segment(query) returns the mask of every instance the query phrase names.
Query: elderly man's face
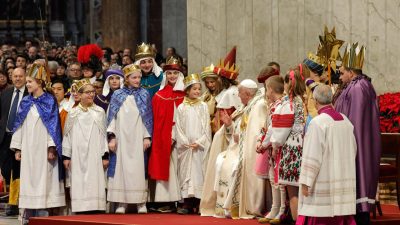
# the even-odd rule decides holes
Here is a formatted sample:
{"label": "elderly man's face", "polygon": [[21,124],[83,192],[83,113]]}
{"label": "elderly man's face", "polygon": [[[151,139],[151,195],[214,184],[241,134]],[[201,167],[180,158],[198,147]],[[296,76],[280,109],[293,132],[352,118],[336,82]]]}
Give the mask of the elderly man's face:
{"label": "elderly man's face", "polygon": [[69,78],[74,80],[76,79],[80,79],[81,77],[81,68],[80,66],[76,64],[73,64],[69,67],[68,72],[68,76]]}
{"label": "elderly man's face", "polygon": [[29,48],[28,53],[29,58],[33,59],[34,58],[37,56],[37,48],[33,46]]}
{"label": "elderly man's face", "polygon": [[241,87],[240,86],[238,95],[241,100],[242,104],[247,105],[250,99],[249,90],[247,88]]}

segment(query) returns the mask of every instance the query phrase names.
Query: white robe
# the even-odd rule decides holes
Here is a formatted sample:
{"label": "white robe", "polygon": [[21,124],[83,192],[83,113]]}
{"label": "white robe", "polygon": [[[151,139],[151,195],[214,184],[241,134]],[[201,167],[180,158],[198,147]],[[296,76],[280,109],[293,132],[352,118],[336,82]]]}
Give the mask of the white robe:
{"label": "white robe", "polygon": [[21,150],[21,165],[19,203],[19,208],[32,209],[42,209],[65,206],[65,198],[63,181],[59,179],[59,168],[58,160],[51,162],[48,161],[48,147],[55,146],[55,144],[42,121],[35,105],[32,105],[22,125],[17,129],[13,135],[10,147],[12,149],[17,149]]}
{"label": "white robe", "polygon": [[108,184],[108,191],[107,200],[111,202],[128,203],[132,203],[134,204],[147,202],[148,192],[147,180],[145,178],[144,154],[143,143],[144,138],[151,138],[142,120],[134,96],[129,95],[123,103],[116,116],[111,122],[107,129],[107,132],[111,132],[115,134],[117,142],[116,160],[115,173],[113,177],[109,177]]}
{"label": "white robe", "polygon": [[309,186],[309,196],[305,197],[300,189],[299,194],[299,215],[314,217],[327,217],[353,215],[356,213],[356,169],[355,161],[357,150],[356,142],[353,131],[354,129],[350,121],[342,114],[344,120],[340,121],[335,121],[328,115],[323,113],[312,119],[309,126],[304,141],[301,169],[299,183]]}
{"label": "white robe", "polygon": [[[176,132],[178,155],[178,173],[182,198],[194,197],[200,199],[202,195],[205,171],[207,163],[209,149],[211,142],[211,137],[210,118],[208,112],[208,107],[205,102],[200,102],[196,105],[191,106],[184,103],[180,104],[177,110]],[[200,146],[195,150],[185,146],[196,142]]]}
{"label": "white robe", "polygon": [[[171,202],[180,201],[181,199],[178,176],[178,155],[176,145],[175,143],[171,149],[171,153],[169,167],[169,176],[168,181],[158,180],[155,181],[154,197],[149,200],[156,202]],[[172,130],[172,135],[173,143],[176,139],[176,128],[174,124]],[[176,113],[177,109],[174,104],[174,123],[176,123]]]}
{"label": "white robe", "polygon": [[242,167],[242,173],[240,181],[239,212],[239,218],[252,218],[257,215],[261,217],[265,202],[265,180],[260,178],[255,174],[254,169],[257,155],[256,150],[256,141],[268,115],[267,108],[264,97],[264,90],[263,87],[249,104],[248,120],[245,132],[243,134],[243,146],[242,152],[243,156]]}
{"label": "white robe", "polygon": [[63,140],[63,155],[71,159],[69,174],[70,178],[70,189],[72,212],[77,212],[97,210],[105,210],[106,203],[104,171],[102,164],[102,156],[108,151],[108,147],[106,139],[105,126],[105,114],[103,109],[96,105],[91,106],[86,113],[79,107],[73,108],[68,114],[65,127],[66,128]]}

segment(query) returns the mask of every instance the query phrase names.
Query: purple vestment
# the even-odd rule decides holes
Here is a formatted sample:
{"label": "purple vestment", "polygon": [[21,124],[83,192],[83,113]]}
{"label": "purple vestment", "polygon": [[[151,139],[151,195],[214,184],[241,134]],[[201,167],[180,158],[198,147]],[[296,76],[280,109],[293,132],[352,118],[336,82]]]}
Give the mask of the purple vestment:
{"label": "purple vestment", "polygon": [[375,90],[370,82],[365,75],[357,75],[344,89],[338,98],[335,103],[335,109],[339,112],[347,116],[354,126],[354,132],[357,144],[356,168],[357,188],[357,213],[370,211],[368,203],[374,203],[377,189],[381,151],[381,140],[379,122],[379,112]]}

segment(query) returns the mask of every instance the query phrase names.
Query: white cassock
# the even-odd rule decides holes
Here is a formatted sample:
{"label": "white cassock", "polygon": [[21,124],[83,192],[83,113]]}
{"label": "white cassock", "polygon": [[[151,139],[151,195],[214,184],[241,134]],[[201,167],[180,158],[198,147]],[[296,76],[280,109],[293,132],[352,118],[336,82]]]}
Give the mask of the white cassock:
{"label": "white cassock", "polygon": [[21,150],[20,190],[19,197],[19,208],[32,209],[42,209],[65,206],[65,198],[63,181],[59,179],[59,168],[58,160],[51,162],[48,161],[48,147],[55,146],[55,144],[42,121],[35,105],[32,105],[22,125],[17,129],[13,135],[10,147],[12,149],[17,149]]}
{"label": "white cassock", "polygon": [[133,95],[129,95],[124,101],[115,118],[113,118],[107,129],[107,132],[111,132],[115,134],[117,142],[116,159],[115,173],[113,177],[109,177],[108,182],[108,191],[107,200],[111,202],[126,203],[130,203],[134,204],[143,203],[147,201],[148,192],[147,181],[145,178],[145,172],[144,155],[143,142],[144,138],[151,138],[143,122]]}
{"label": "white cassock", "polygon": [[335,121],[328,114],[322,113],[312,119],[308,128],[304,141],[301,169],[299,183],[309,186],[309,196],[305,197],[299,190],[299,215],[314,217],[327,217],[353,215],[356,213],[356,164],[355,160],[357,152],[356,140],[353,133],[354,128],[348,118],[342,114],[343,120],[339,121]]}
{"label": "white cassock", "polygon": [[[205,171],[207,163],[209,149],[211,142],[211,135],[210,120],[207,103],[199,102],[192,106],[184,102],[177,108],[176,133],[178,155],[178,174],[182,198],[187,198],[194,197],[200,199],[202,195]],[[193,143],[196,143],[200,146],[195,150],[186,146]]]}
{"label": "white cassock", "polygon": [[96,105],[92,105],[86,112],[79,106],[72,109],[68,114],[65,126],[65,131],[63,141],[63,155],[71,159],[70,168],[70,184],[71,204],[72,212],[77,212],[97,210],[105,210],[106,202],[104,172],[102,162],[102,156],[108,151],[108,147],[106,139],[105,124],[105,114],[103,109]]}

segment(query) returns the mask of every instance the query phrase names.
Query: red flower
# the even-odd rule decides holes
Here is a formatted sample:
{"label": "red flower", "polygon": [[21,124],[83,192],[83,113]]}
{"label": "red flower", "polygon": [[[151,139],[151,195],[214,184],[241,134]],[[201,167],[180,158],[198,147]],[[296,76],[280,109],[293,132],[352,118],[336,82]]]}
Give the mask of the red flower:
{"label": "red flower", "polygon": [[387,93],[380,96],[379,96],[380,118],[380,126],[381,132],[396,133],[400,132],[400,92],[398,93]]}

